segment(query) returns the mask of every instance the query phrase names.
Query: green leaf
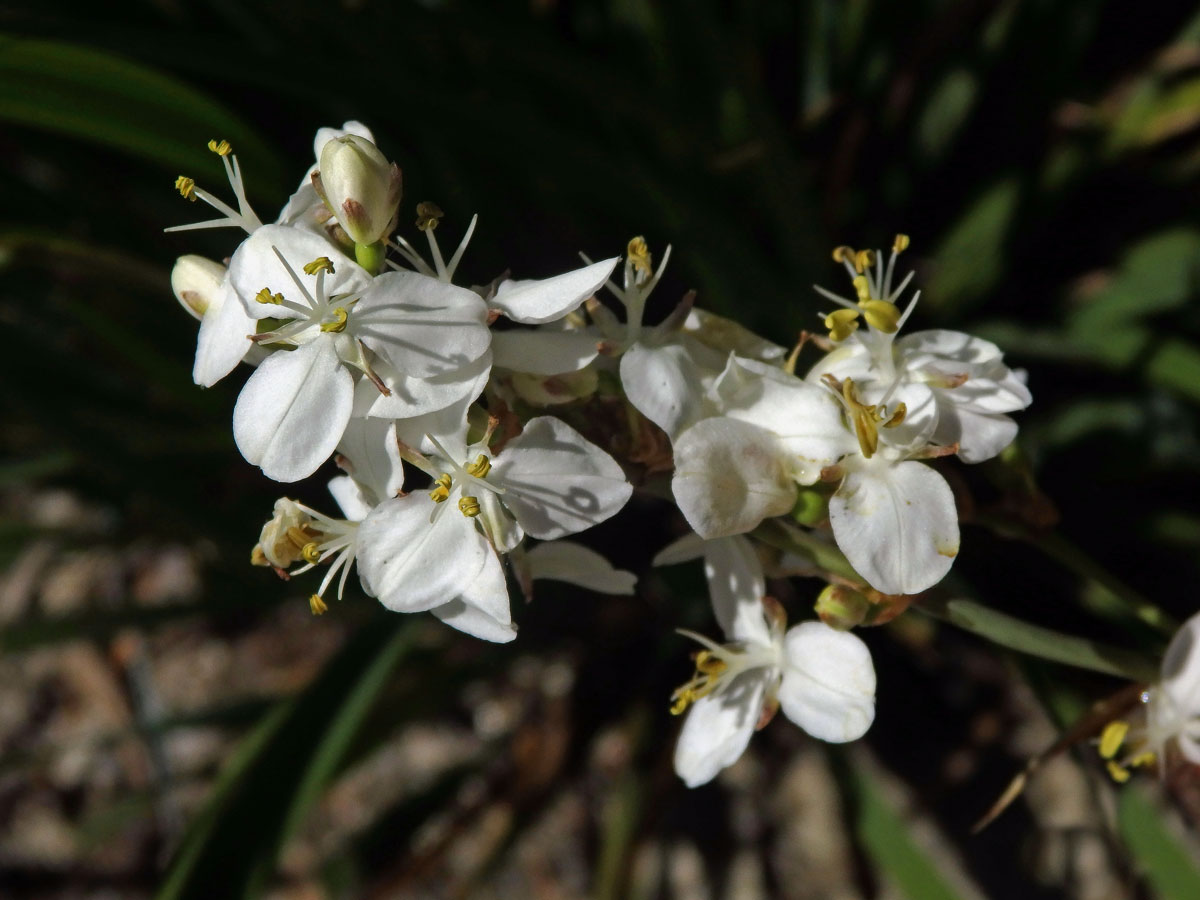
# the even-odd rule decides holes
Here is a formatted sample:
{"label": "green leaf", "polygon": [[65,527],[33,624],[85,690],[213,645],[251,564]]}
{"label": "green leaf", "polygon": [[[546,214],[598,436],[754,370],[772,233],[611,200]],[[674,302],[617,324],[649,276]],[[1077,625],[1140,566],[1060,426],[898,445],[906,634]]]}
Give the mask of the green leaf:
{"label": "green leaf", "polygon": [[910,836],[910,823],[895,810],[887,797],[881,778],[872,765],[862,764],[866,760],[854,760],[845,770],[849,779],[858,837],[867,853],[907,900],[958,900],[960,895],[941,872],[937,864]]}
{"label": "green leaf", "polygon": [[1010,649],[1037,657],[1135,681],[1155,681],[1158,676],[1157,665],[1146,656],[1079,637],[1062,633],[1030,623],[964,599],[944,600],[925,596],[916,608]]}
{"label": "green leaf", "polygon": [[1137,868],[1150,884],[1160,900],[1192,900],[1200,896],[1200,869],[1197,865],[1195,848],[1186,846],[1165,819],[1161,804],[1152,800],[1142,785],[1130,784],[1120,790],[1117,814],[1118,828],[1135,861]]}
{"label": "green leaf", "polygon": [[61,42],[0,35],[0,121],[57,132],[87,142],[102,144],[149,160],[169,169],[204,175],[221,171],[205,144],[212,138],[230,140],[246,172],[252,173],[257,186],[283,190],[278,182],[280,167],[273,151],[257,137],[251,128],[207,96],[162,73],[109,53]]}
{"label": "green leaf", "polygon": [[382,624],[372,623],[362,628],[301,695],[279,704],[244,741],[224,770],[206,807],[189,829],[157,895],[160,899],[258,896],[272,870],[281,845],[295,830],[338,769],[391,671],[411,645],[411,624],[390,618]]}
{"label": "green leaf", "polygon": [[989,292],[1005,272],[1006,258],[1004,245],[1017,210],[1020,196],[1020,182],[1016,176],[1009,176],[995,183],[982,193],[950,229],[932,255],[939,263],[927,290],[928,302],[939,310],[967,308]]}

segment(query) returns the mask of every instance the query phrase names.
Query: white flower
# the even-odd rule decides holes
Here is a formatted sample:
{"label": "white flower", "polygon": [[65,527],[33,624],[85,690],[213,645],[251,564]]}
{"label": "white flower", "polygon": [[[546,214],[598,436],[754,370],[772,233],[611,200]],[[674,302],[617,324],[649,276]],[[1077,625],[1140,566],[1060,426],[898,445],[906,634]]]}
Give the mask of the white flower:
{"label": "white flower", "polygon": [[509,613],[507,587],[497,553],[513,550],[525,534],[548,541],[585,529],[613,515],[624,505],[632,490],[618,465],[605,453],[558,419],[542,417],[529,421],[522,433],[493,458],[487,444],[490,433],[480,442],[467,447],[461,432],[446,444],[431,435],[429,441],[437,451],[428,458],[412,449],[409,458],[434,478],[432,490],[384,501],[364,520],[359,537],[360,577],[365,589],[390,609],[404,612],[431,611],[455,627],[490,641],[511,640],[515,633]]}
{"label": "white flower", "polygon": [[359,244],[371,244],[386,237],[394,229],[402,183],[399,166],[387,160],[371,140],[355,134],[345,134],[326,142],[319,154],[320,170],[313,183],[352,240]]}
{"label": "white flower", "polygon": [[1171,640],[1163,659],[1160,680],[1142,693],[1145,717],[1144,724],[1132,728],[1127,721],[1111,721],[1102,734],[1098,751],[1107,761],[1108,770],[1115,780],[1123,782],[1130,777],[1129,768],[1166,761],[1170,745],[1174,744],[1188,763],[1200,766],[1200,612],[1188,619]]}
{"label": "white flower", "polygon": [[[273,224],[260,229],[242,244],[230,264],[230,278],[246,310],[255,318],[272,316],[283,321],[275,330],[254,335],[255,342],[296,346],[295,350],[277,352],[263,362],[244,387],[234,411],[234,437],[244,456],[275,480],[294,481],[309,475],[325,460],[341,438],[354,409],[354,370],[364,373],[382,394],[392,391],[373,369],[368,350],[382,358],[397,372],[416,378],[450,377],[455,388],[436,397],[449,403],[476,384],[476,374],[455,380],[455,375],[487,353],[490,336],[485,323],[486,309],[477,295],[410,272],[387,273],[374,278],[315,233]],[[296,269],[316,277],[311,292]]]}
{"label": "white flower", "polygon": [[[936,425],[929,439],[944,446],[956,445],[959,457],[969,463],[981,462],[1001,452],[1016,437],[1017,424],[1005,414],[1028,407],[1032,398],[1022,380],[1003,363],[1001,351],[992,343],[958,332],[943,330],[918,332],[896,339],[920,296],[917,292],[902,314],[895,304],[911,279],[912,273],[894,290],[891,283],[898,255],[909,244],[906,236],[898,234],[886,266],[878,251],[855,251],[843,246],[833,252],[851,277],[859,299],[856,304],[818,287],[818,291],[844,308],[825,317],[833,339],[841,344],[816,364],[806,378],[818,384],[828,375],[852,380],[865,403],[887,403],[904,390],[919,387],[931,395]],[[859,314],[866,320],[867,329],[857,327]]]}
{"label": "white flower", "polygon": [[833,389],[805,383],[769,365],[733,357],[714,389],[726,413],[697,423],[682,433],[674,445],[676,468],[671,487],[681,512],[701,537],[712,538],[750,531],[766,518],[787,513],[795,502],[797,484],[810,485],[822,477],[840,481],[828,508],[836,542],[851,564],[875,589],[888,594],[912,594],[934,585],[945,575],[958,551],[959,536],[953,495],[941,475],[910,457],[921,455],[936,421],[931,394],[922,384],[897,387],[891,408],[863,402],[849,379]]}
{"label": "white flower", "polygon": [[696,655],[696,676],[674,693],[672,712],[678,714],[691,707],[679,737],[675,755],[675,772],[692,788],[707,782],[742,756],[752,734],[779,706],[787,717],[814,737],[831,742],[847,742],[861,737],[873,721],[876,678],[868,649],[857,636],[835,630],[819,622],[806,622],[785,631],[781,608],[756,591],[762,580],[755,561],[743,572],[731,556],[725,582],[738,588],[713,593],[714,610],[730,643],[721,646],[701,636],[683,631],[706,647]]}

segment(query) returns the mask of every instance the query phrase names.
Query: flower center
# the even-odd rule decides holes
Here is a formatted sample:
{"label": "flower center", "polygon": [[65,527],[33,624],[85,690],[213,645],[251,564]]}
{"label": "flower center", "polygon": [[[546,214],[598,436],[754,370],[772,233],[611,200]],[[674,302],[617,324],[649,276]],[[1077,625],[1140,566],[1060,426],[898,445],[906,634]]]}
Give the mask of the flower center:
{"label": "flower center", "polygon": [[859,400],[853,380],[848,378],[839,382],[834,376],[827,374],[822,378],[841,400],[854,430],[863,456],[869,460],[878,449],[879,435],[879,427],[892,428],[899,426],[905,419],[907,412],[906,404],[901,401],[896,403],[890,415],[883,404],[865,404]]}

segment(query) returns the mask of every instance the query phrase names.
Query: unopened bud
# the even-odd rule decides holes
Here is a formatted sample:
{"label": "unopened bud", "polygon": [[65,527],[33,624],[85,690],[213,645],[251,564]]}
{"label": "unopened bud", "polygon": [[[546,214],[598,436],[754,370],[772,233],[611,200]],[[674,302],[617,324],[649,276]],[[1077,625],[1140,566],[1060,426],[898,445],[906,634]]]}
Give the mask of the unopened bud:
{"label": "unopened bud", "polygon": [[212,302],[217,299],[226,273],[226,268],[222,264],[197,255],[185,255],[178,259],[172,271],[171,278],[172,289],[180,303],[194,318],[201,319]]}
{"label": "unopened bud", "polygon": [[830,584],[820,594],[815,605],[815,611],[822,622],[835,629],[846,631],[862,623],[867,617],[871,609],[870,601],[863,595],[845,586]]}
{"label": "unopened bud", "polygon": [[320,154],[319,173],[315,178],[320,192],[344,229],[356,244],[370,245],[386,237],[394,227],[401,194],[401,174],[398,165],[389,162],[372,142],[357,135],[348,134],[326,142]]}
{"label": "unopened bud", "polygon": [[813,488],[802,488],[798,491],[796,503],[791,511],[792,518],[799,524],[810,527],[814,526],[828,518],[828,506],[829,496],[828,492]]}
{"label": "unopened bud", "polygon": [[542,408],[571,402],[589,397],[596,392],[598,385],[598,374],[590,367],[579,371],[558,375],[546,376],[523,373],[514,373],[512,377],[512,386],[521,399],[533,406]]}

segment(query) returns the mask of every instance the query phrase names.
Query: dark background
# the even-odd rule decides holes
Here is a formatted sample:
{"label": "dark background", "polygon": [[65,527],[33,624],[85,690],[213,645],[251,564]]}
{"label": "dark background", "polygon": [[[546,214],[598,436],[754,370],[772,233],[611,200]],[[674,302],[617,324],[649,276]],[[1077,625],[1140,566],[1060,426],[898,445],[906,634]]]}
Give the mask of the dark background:
{"label": "dark background", "polygon": [[[0,885],[4,896],[239,896],[245,883],[278,896],[1048,897],[1197,897],[1191,772],[1175,766],[1114,792],[1087,743],[1048,766],[1011,810],[979,838],[967,833],[1021,765],[1089,705],[1125,682],[1006,653],[915,612],[867,634],[880,675],[878,723],[859,747],[826,748],[780,719],[756,739],[748,758],[715,785],[688,793],[669,771],[674,729],[665,698],[689,673],[679,624],[713,633],[698,571],[649,572],[649,557],[683,526],[662,503],[643,496],[593,540],[643,579],[636,599],[549,588],[515,613],[523,631],[513,646],[483,646],[424,618],[387,615],[356,594],[319,621],[307,616],[308,583],[285,584],[244,563],[280,489],[239,458],[228,425],[244,369],[207,391],[190,384],[195,325],[170,298],[169,268],[183,252],[226,257],[239,239],[233,230],[164,234],[162,228],[207,216],[171,189],[178,173],[229,199],[209,138],[232,141],[260,218],[271,221],[311,162],[315,128],[359,118],[405,173],[400,229],[412,240],[415,203],[434,199],[445,211],[443,241],[481,217],[459,280],[544,276],[621,251],[635,233],[674,255],[647,318],[662,317],[683,293],[783,344],[820,323],[813,283],[845,288],[829,253],[836,244],[885,247],[904,230],[923,297],[909,327],[961,328],[996,341],[1028,376],[1036,402],[1021,418],[1019,453],[981,466],[946,465],[965,520],[963,550],[946,589],[1034,623],[1155,656],[1196,603],[1200,533],[1200,280],[1200,9],[1187,3],[1015,2],[396,2],[247,4],[229,1],[76,6],[10,3],[0,13],[0,319],[3,325],[0,496],[4,589],[0,596]],[[775,585],[793,619],[803,617],[819,584]],[[288,494],[328,508],[319,479]]]}

